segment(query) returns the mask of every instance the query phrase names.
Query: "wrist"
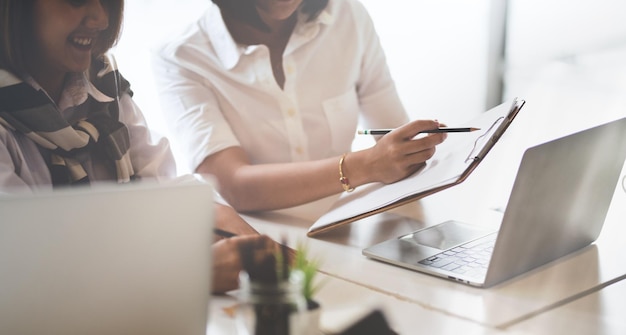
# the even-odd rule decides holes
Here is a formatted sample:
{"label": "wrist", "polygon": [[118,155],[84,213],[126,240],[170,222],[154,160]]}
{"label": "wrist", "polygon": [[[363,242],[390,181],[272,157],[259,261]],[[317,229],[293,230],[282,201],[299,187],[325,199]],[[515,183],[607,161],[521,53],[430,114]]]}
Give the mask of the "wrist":
{"label": "wrist", "polygon": [[346,158],[348,155],[348,153],[345,153],[340,157],[339,162],[339,181],[345,192],[351,192],[355,189],[351,184],[347,174],[345,166]]}

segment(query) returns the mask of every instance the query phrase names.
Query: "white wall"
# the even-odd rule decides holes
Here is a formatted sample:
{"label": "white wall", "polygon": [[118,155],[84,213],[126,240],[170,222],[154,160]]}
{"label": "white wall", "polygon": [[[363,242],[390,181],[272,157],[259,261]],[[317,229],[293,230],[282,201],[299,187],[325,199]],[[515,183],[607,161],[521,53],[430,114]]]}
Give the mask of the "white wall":
{"label": "white wall", "polygon": [[[574,85],[584,87],[588,90],[598,90],[604,93],[625,96],[626,92],[624,80],[626,73],[626,1],[622,0],[510,0],[507,38],[506,95],[533,94],[547,79],[564,88]],[[582,100],[587,98],[580,95],[575,98]]]}
{"label": "white wall", "polygon": [[485,106],[489,11],[489,1],[485,0],[468,1],[464,0],[362,0],[370,12],[387,55],[389,65],[400,95],[408,111],[412,118],[435,118],[450,124],[468,119],[480,112],[484,111]]}

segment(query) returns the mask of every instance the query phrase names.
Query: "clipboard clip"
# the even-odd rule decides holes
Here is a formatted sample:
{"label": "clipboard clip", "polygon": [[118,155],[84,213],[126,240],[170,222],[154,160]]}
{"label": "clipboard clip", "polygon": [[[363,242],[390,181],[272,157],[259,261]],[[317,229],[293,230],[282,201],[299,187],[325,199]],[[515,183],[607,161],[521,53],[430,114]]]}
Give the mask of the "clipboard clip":
{"label": "clipboard clip", "polygon": [[[525,101],[515,98],[513,101],[508,113],[506,116],[501,116],[493,122],[489,128],[475,140],[473,147],[466,159],[465,163],[472,161],[478,161],[484,157],[491,148],[499,139],[508,127],[525,103]],[[482,140],[484,140],[500,122],[501,124],[489,138],[491,143],[480,145]],[[477,154],[476,152],[480,147],[480,150]]]}
{"label": "clipboard clip", "polygon": [[479,142],[485,138],[500,121],[504,119],[504,116],[501,116],[493,122],[491,126],[482,134],[478,137],[476,139],[473,144],[473,146],[470,152],[465,160],[465,164],[471,161],[477,161],[481,159],[481,157],[476,152],[476,151],[479,146]]}

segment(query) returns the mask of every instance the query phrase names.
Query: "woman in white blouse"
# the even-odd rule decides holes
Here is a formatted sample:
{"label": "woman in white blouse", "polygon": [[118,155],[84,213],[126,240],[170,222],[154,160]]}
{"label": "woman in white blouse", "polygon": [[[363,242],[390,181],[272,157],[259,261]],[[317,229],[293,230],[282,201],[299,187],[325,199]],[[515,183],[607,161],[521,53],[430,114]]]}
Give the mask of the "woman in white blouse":
{"label": "woman in white blouse", "polygon": [[[439,127],[436,121],[409,121],[397,94],[372,22],[364,7],[356,0],[214,0],[207,12],[181,36],[162,48],[154,61],[162,107],[172,131],[172,142],[185,158],[190,171],[214,174],[219,181],[221,194],[238,211],[272,210],[303,204],[372,182],[392,183],[410,175],[434,154],[435,146],[445,139],[444,133],[415,138],[420,131]],[[361,151],[350,152],[359,119],[366,128],[398,128],[379,139],[375,146]]]}

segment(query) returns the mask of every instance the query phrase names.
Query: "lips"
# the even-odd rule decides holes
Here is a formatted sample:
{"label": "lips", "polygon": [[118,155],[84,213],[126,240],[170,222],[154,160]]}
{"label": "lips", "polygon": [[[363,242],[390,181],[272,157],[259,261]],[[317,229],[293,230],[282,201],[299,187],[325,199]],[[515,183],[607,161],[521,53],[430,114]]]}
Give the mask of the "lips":
{"label": "lips", "polygon": [[91,36],[72,36],[69,38],[69,42],[75,47],[81,50],[90,50],[92,47],[94,43],[95,39],[95,37]]}

